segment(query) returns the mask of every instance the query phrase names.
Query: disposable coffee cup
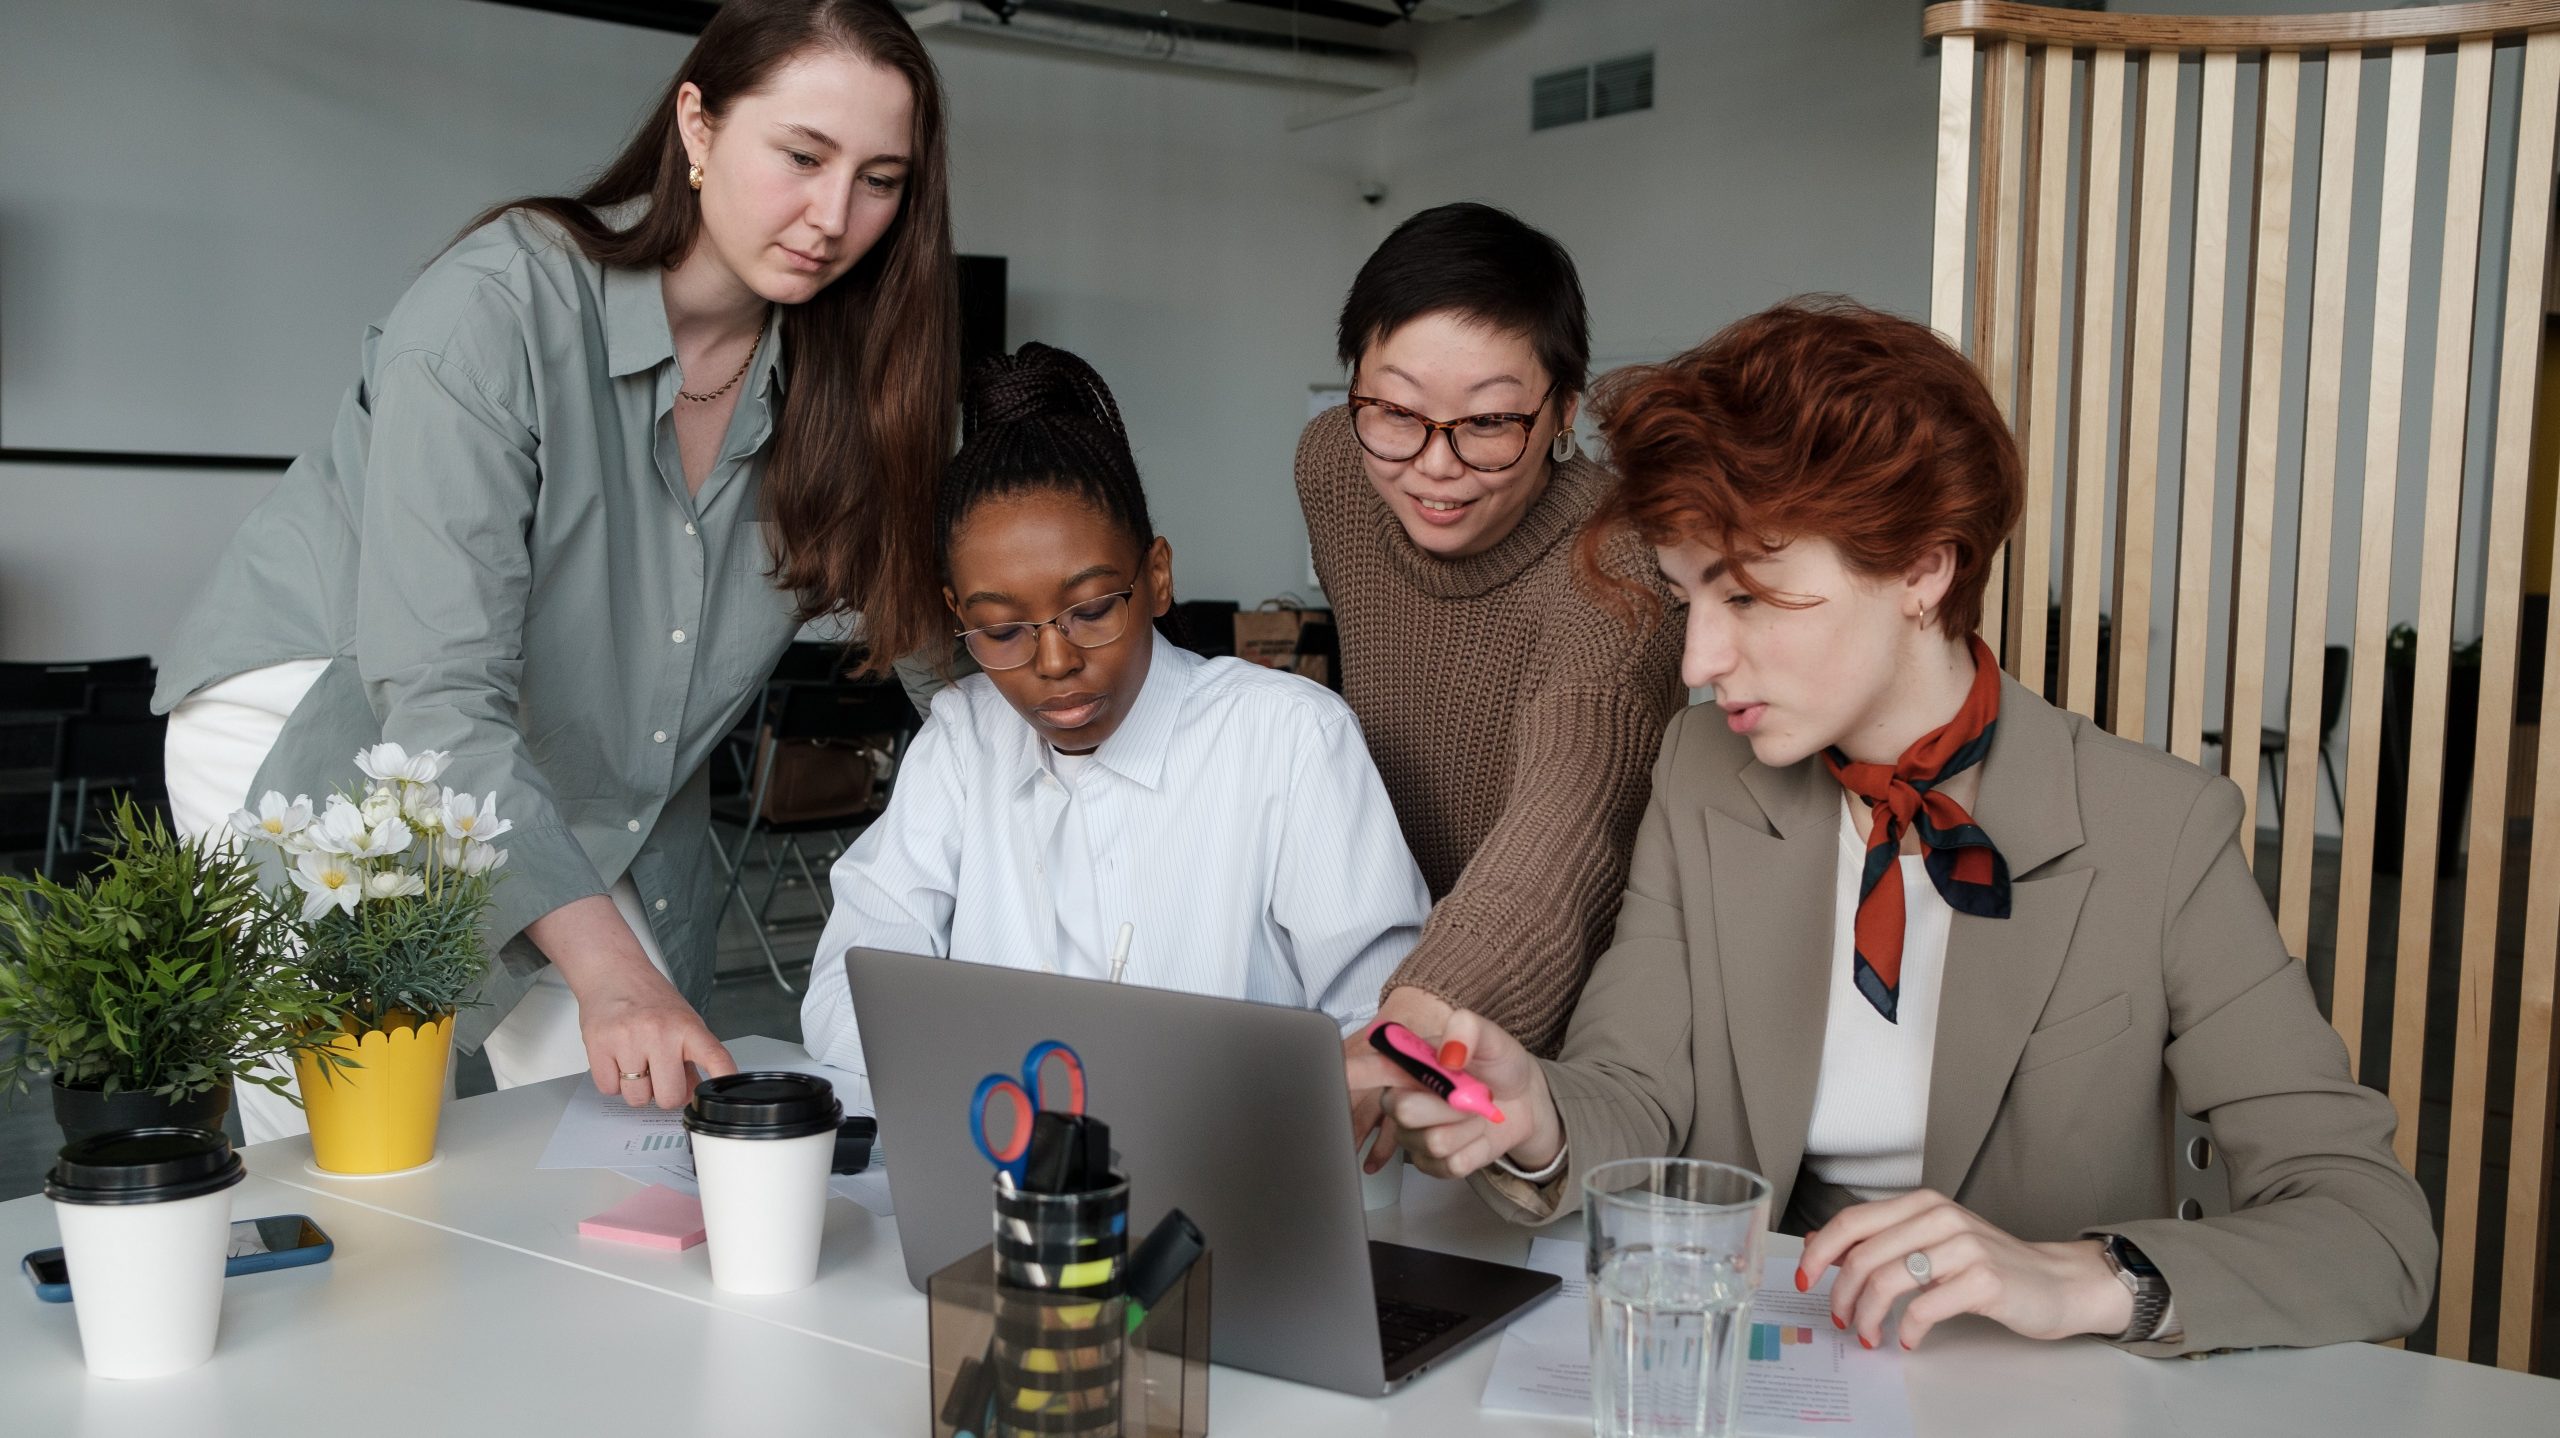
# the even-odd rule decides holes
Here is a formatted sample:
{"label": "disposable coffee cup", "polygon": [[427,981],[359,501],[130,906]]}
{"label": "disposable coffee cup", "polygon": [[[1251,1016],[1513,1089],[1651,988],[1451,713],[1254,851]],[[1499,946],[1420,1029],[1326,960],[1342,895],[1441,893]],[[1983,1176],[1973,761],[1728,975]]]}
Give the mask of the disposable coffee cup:
{"label": "disposable coffee cup", "polygon": [[245,1176],[244,1165],[221,1133],[162,1126],[93,1135],[64,1146],[44,1185],[60,1230],[86,1366],[94,1377],[145,1380],[193,1368],[210,1357],[216,1342],[232,1222],[232,1190]]}
{"label": "disposable coffee cup", "polygon": [[797,1290],[815,1281],[836,1132],[844,1121],[842,1107],[825,1078],[786,1071],[743,1072],[701,1081],[683,1116],[691,1141],[714,1285],[740,1294],[771,1294]]}

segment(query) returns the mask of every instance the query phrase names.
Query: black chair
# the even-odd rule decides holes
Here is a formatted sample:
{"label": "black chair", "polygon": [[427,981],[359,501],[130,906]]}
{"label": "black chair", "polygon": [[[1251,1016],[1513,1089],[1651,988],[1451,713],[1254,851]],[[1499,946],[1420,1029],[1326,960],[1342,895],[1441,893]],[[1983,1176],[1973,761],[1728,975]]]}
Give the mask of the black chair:
{"label": "black chair", "polygon": [[[82,850],[94,795],[154,788],[162,769],[165,720],[149,711],[157,671],[146,656],[97,661],[0,663],[0,751],[9,757],[0,766],[0,790],[46,791],[40,871],[51,876],[58,860]],[[20,765],[20,759],[37,759],[36,765]]]}
{"label": "black chair", "polygon": [[761,733],[779,687],[795,685],[829,685],[846,681],[852,666],[860,662],[863,655],[838,643],[800,640],[789,644],[769,677],[756,705],[743,715],[723,739],[720,747],[728,762],[728,776],[716,793],[728,796],[743,796],[754,786],[753,766],[757,735]]}
{"label": "black chair", "polygon": [[[2321,697],[2317,746],[2321,767],[2328,780],[2334,801],[2343,809],[2343,793],[2328,749],[2346,696],[2350,651],[2346,646],[2332,645],[2324,647],[2322,661]],[[2261,726],[2260,751],[2280,819],[2284,803],[2284,765],[2289,739],[2286,729]],[[2213,730],[2202,733],[2203,743],[2219,748],[2224,745],[2223,731]]]}
{"label": "black chair", "polygon": [[[843,847],[846,830],[867,822],[886,804],[887,785],[919,720],[902,687],[892,680],[845,680],[833,684],[777,683],[769,688],[758,729],[752,780],[744,794],[713,800],[712,819],[740,829],[735,850],[724,850],[715,834],[712,846],[728,877],[714,916],[715,930],[732,899],[742,894],[748,855],[758,839],[764,840],[768,885],[752,916],[752,930],[777,984],[793,993],[767,934],[767,914],[781,884],[786,854],[826,913],[829,891],[808,861],[799,841],[807,834],[827,833]],[[778,818],[773,816],[775,768],[785,744],[840,749],[845,763],[885,766],[891,775],[872,784],[850,805]],[[888,740],[885,752],[875,746],[883,735]]]}
{"label": "black chair", "polygon": [[[51,876],[57,859],[82,853],[94,802],[119,791],[147,798],[161,794],[167,718],[151,713],[152,681],[91,684],[83,708],[58,718],[43,872]],[[62,801],[67,789],[71,797],[67,809]]]}

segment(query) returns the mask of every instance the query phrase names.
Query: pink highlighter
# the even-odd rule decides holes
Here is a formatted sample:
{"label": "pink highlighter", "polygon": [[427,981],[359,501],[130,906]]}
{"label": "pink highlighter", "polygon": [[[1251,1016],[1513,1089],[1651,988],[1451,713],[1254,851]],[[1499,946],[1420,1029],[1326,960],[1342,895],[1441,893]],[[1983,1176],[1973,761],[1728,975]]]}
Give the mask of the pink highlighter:
{"label": "pink highlighter", "polygon": [[1483,1082],[1462,1072],[1453,1073],[1440,1065],[1435,1050],[1403,1025],[1390,1021],[1376,1024],[1368,1034],[1369,1045],[1401,1067],[1418,1082],[1458,1110],[1479,1115],[1499,1125],[1505,1118]]}

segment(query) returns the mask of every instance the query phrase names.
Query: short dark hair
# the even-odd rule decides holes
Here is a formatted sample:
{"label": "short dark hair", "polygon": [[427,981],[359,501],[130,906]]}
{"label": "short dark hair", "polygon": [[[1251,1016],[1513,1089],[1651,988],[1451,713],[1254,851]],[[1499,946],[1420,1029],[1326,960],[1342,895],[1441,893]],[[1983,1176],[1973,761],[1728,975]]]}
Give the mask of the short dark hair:
{"label": "short dark hair", "polygon": [[947,581],[952,538],[976,506],[990,499],[1035,490],[1071,494],[1094,506],[1143,551],[1155,536],[1124,423],[1108,386],[1087,362],[1071,353],[1033,341],[1011,356],[995,356],[976,367],[968,378],[965,406],[971,432],[948,467],[937,510],[937,548]]}
{"label": "short dark hair", "polygon": [[1458,202],[1419,212],[1398,225],[1365,262],[1343,303],[1337,330],[1337,357],[1346,368],[1355,368],[1366,348],[1412,320],[1445,311],[1525,337],[1562,395],[1579,394],[1587,385],[1590,353],[1586,304],[1573,260],[1558,242],[1504,210],[1474,202]]}

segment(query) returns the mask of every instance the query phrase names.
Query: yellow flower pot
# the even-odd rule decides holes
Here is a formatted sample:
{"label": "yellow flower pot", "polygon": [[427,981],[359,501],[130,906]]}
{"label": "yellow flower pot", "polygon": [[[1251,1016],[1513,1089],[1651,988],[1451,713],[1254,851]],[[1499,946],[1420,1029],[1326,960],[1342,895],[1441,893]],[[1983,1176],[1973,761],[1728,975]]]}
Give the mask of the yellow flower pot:
{"label": "yellow flower pot", "polygon": [[355,1069],[329,1067],[307,1053],[295,1054],[297,1080],[309,1123],[315,1167],[332,1174],[379,1175],[425,1166],[434,1159],[437,1132],[451,1058],[453,1015],[429,1022],[408,1021],[358,1034],[341,1031],[327,1047],[361,1065]]}

